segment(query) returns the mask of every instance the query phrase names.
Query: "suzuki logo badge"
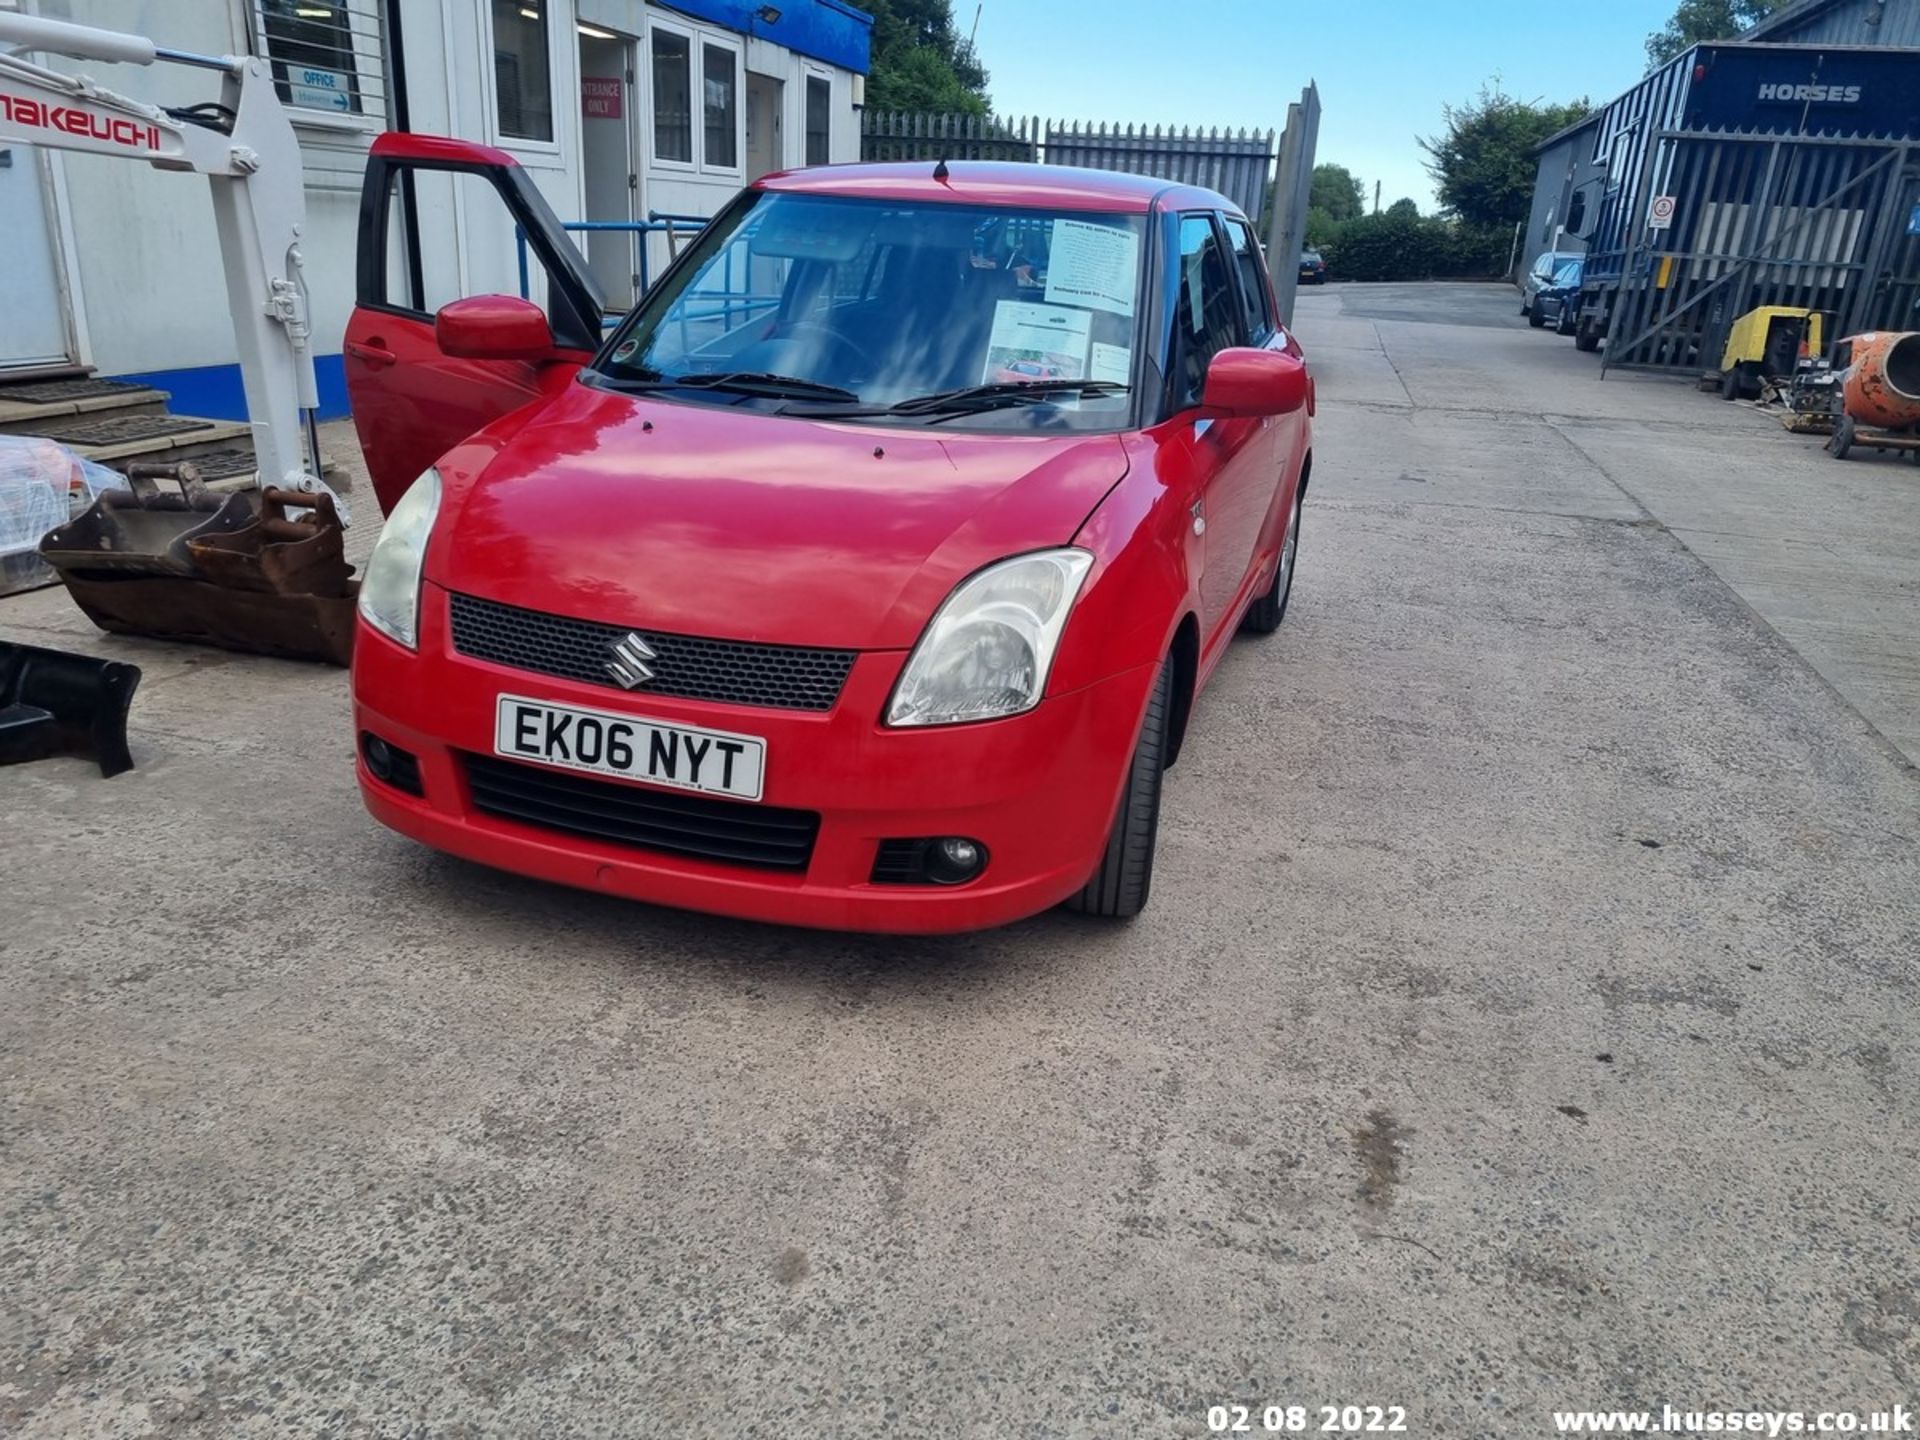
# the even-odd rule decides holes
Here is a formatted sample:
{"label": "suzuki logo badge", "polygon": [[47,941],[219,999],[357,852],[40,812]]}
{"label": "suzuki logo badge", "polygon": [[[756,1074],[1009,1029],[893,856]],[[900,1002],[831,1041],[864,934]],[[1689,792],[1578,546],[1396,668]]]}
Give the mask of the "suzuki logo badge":
{"label": "suzuki logo badge", "polygon": [[655,678],[655,671],[647,662],[657,660],[657,654],[638,633],[629,633],[612,647],[612,657],[605,667],[608,674],[623,688],[633,690]]}

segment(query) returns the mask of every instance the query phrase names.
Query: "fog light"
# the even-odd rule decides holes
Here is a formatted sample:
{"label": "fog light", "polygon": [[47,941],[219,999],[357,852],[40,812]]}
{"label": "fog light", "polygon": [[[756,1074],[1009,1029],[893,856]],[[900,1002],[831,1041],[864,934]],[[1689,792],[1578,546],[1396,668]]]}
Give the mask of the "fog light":
{"label": "fog light", "polygon": [[368,768],[373,775],[384,782],[390,781],[392,773],[392,753],[387,743],[376,736],[367,735],[363,749]]}
{"label": "fog light", "polygon": [[986,857],[985,848],[973,840],[962,837],[943,837],[931,842],[925,854],[925,865],[928,878],[937,884],[958,884],[974,878],[984,865]]}
{"label": "fog light", "polygon": [[361,734],[361,753],[369,773],[382,783],[416,796],[423,794],[418,762],[416,757],[368,731]]}

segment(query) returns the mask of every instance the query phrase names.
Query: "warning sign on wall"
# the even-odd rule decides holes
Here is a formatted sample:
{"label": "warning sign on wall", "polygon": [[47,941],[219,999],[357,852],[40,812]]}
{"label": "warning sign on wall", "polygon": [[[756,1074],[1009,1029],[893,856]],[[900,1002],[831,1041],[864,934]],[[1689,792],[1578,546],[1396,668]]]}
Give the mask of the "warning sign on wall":
{"label": "warning sign on wall", "polygon": [[1649,228],[1659,230],[1670,228],[1675,211],[1676,201],[1675,196],[1654,196],[1650,206],[1648,221]]}

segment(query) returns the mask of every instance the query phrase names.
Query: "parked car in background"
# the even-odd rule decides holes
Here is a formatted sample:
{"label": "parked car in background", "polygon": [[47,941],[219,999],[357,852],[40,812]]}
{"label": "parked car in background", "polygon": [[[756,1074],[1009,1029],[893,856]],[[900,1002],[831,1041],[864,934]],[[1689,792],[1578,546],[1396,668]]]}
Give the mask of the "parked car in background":
{"label": "parked car in background", "polygon": [[1300,284],[1323,284],[1326,280],[1326,264],[1317,249],[1309,248],[1303,250],[1300,261],[1298,280]]}
{"label": "parked car in background", "polygon": [[1564,264],[1556,271],[1549,284],[1540,291],[1534,302],[1530,323],[1543,326],[1551,324],[1559,335],[1573,335],[1578,315],[1585,260],[1577,258]]}
{"label": "parked car in background", "polygon": [[[360,591],[352,686],[360,791],[375,818],[426,845],[525,875],[629,897],[781,923],[902,932],[967,930],[1007,922],[1063,902],[1100,918],[1132,916],[1149,898],[1163,773],[1179,756],[1195,701],[1239,632],[1271,633],[1286,615],[1310,465],[1311,378],[1278,313],[1252,225],[1218,193],[1125,174],[1014,164],[822,166],[765,177],[731,200],[603,343],[593,286],[537,189],[506,151],[429,137],[387,134],[374,142],[362,202],[357,304],[345,337],[352,408],[385,522]],[[388,263],[390,194],[417,167],[473,173],[502,195],[546,271],[546,308],[512,295],[472,296],[431,313],[405,300],[406,268]],[[1002,264],[979,265],[978,235],[1040,231],[1052,259],[1042,300]]]}
{"label": "parked car in background", "polygon": [[1573,308],[1568,302],[1577,297],[1580,285],[1584,255],[1577,252],[1549,252],[1542,254],[1521,281],[1521,313],[1534,328],[1541,328],[1550,322],[1556,322]]}

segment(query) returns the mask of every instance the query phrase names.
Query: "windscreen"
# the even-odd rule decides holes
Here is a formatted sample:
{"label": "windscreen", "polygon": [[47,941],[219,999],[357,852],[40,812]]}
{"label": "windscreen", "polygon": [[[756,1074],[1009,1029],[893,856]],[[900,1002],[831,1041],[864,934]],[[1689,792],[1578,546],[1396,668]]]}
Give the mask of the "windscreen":
{"label": "windscreen", "polygon": [[[767,191],[703,232],[687,264],[677,269],[614,336],[597,369],[613,383],[738,374],[776,376],[835,388],[874,408],[968,387],[1026,385],[1040,392],[1061,381],[1101,381],[1112,393],[1056,392],[1031,405],[925,417],[960,428],[1113,428],[1132,411],[1128,393],[1138,346],[1145,217],[942,203],[904,203]],[[697,404],[754,403],[728,391],[677,389],[662,392]]]}

